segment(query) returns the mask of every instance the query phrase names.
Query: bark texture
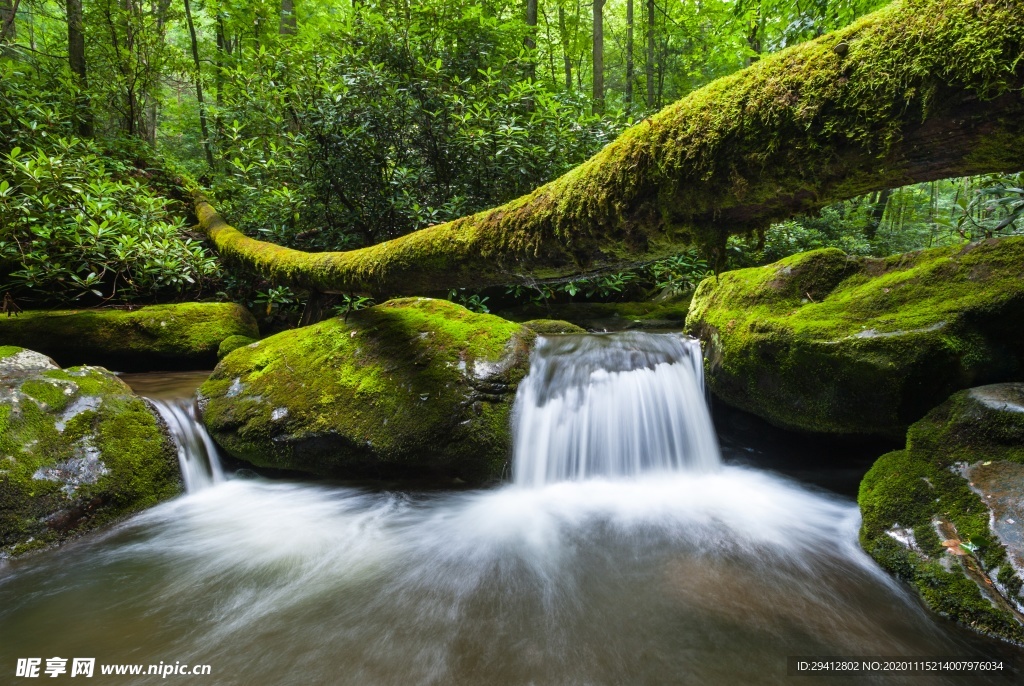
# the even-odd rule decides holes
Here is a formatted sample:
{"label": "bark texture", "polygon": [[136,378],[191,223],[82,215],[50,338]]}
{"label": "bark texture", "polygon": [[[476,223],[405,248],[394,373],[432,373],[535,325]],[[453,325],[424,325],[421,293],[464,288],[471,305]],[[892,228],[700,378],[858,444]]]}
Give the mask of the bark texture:
{"label": "bark texture", "polygon": [[343,253],[304,253],[248,238],[225,222],[205,199],[197,196],[196,209],[201,226],[225,258],[249,267],[275,282],[326,292],[419,293],[451,288],[548,281],[644,263],[695,245],[718,250],[728,235],[762,229],[771,222],[875,190],[960,175],[1018,170],[1024,167],[1024,23],[1024,0],[908,0],[890,5],[847,28],[765,58],[745,70],[713,82],[631,128],[588,161],[563,176],[506,205],[422,230],[378,245]]}

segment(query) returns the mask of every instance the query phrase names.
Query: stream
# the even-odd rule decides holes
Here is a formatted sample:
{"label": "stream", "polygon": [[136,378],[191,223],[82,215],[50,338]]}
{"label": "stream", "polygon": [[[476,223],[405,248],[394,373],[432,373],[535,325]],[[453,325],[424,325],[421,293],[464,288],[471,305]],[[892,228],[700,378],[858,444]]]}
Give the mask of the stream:
{"label": "stream", "polygon": [[[190,397],[203,374],[123,375],[126,381],[157,404],[175,435],[189,492],[103,532],[83,537],[60,550],[0,563],[0,665],[13,666],[18,657],[95,657],[98,663],[209,664],[211,676],[169,676],[168,683],[250,684],[551,684],[1006,684],[1021,676],[1014,672],[964,675],[787,676],[787,656],[1008,657],[1021,664],[1022,651],[970,632],[928,612],[911,592],[885,574],[857,545],[858,510],[851,498],[755,465],[759,446],[716,435],[705,399],[699,344],[672,334],[630,334],[542,338],[516,399],[511,482],[492,489],[467,491],[391,490],[335,482],[271,479],[221,468],[215,448],[195,418]],[[154,684],[154,676],[101,676],[96,683]]]}

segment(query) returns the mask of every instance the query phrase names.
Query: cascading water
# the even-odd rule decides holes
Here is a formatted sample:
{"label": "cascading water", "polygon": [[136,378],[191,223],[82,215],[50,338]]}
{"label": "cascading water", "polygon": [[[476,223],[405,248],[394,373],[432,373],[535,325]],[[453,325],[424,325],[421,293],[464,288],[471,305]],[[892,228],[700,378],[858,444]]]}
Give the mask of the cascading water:
{"label": "cascading water", "polygon": [[532,358],[530,372],[520,385],[516,400],[514,432],[514,479],[518,485],[537,486],[558,481],[632,477],[653,472],[710,472],[720,465],[719,448],[705,400],[700,341],[674,334],[627,333],[604,335],[575,335],[540,338]]}
{"label": "cascading water", "polygon": [[[27,656],[95,657],[99,664],[211,664],[213,675],[179,683],[282,684],[562,685],[567,684],[789,684],[786,655],[992,656],[993,644],[925,613],[915,598],[881,572],[857,546],[857,505],[762,470],[721,463],[701,384],[701,359],[697,342],[680,337],[628,334],[542,338],[517,397],[515,484],[490,490],[439,493],[375,490],[293,480],[221,479],[216,452],[195,416],[189,390],[162,391],[156,404],[177,440],[189,493],[153,508],[103,534],[85,538],[57,552],[0,563],[0,675]],[[976,673],[971,684],[1007,684],[1002,674]],[[934,674],[928,684],[960,685],[962,676]],[[117,684],[150,684],[144,675],[117,677]],[[871,683],[918,683],[919,677],[877,679]],[[844,682],[841,675],[829,683],[865,683],[860,675]]]}
{"label": "cascading water", "polygon": [[219,459],[216,446],[198,418],[194,399],[172,399],[148,398],[149,402],[155,407],[167,426],[176,445],[181,473],[187,492],[192,493],[224,481],[224,475]]}

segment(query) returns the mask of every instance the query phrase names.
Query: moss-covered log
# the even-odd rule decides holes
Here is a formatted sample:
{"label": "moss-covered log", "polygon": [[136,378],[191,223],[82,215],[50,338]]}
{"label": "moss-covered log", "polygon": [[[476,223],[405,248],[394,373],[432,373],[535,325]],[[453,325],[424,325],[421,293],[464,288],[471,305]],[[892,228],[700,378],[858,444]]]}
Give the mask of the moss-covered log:
{"label": "moss-covered log", "polygon": [[594,157],[562,177],[506,205],[353,252],[309,254],[250,239],[227,224],[203,198],[195,204],[200,223],[224,257],[249,267],[275,282],[326,292],[375,291],[393,294],[547,280],[641,263],[676,252],[684,245],[720,246],[728,234],[760,229],[775,220],[878,189],[954,176],[1024,168],[1024,21],[1024,0],[903,0],[867,16],[848,28],[781,52],[695,92],[631,128]]}

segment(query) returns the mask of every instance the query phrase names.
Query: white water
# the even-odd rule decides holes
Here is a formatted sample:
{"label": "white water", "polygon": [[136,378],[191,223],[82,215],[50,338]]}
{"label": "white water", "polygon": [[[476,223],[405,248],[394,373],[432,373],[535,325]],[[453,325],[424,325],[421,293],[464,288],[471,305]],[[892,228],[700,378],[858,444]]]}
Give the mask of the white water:
{"label": "white water", "polygon": [[656,472],[709,472],[721,465],[718,444],[705,401],[701,346],[697,340],[674,334],[623,333],[612,335],[580,335],[540,338],[532,358],[530,372],[520,385],[516,399],[514,427],[514,475],[516,484],[535,487],[560,481],[596,478],[623,479]]}
{"label": "white water", "polygon": [[180,469],[187,492],[192,493],[225,481],[216,446],[198,418],[194,400],[190,398],[169,400],[150,397],[149,402],[155,407],[166,424],[176,445]]}
{"label": "white water", "polygon": [[[633,335],[544,340],[518,398],[515,483],[484,492],[409,493],[258,479],[221,479],[190,456],[211,446],[186,403],[165,405],[185,452],[190,494],[147,511],[106,534],[84,539],[55,554],[15,561],[0,571],[0,671],[23,655],[95,656],[99,662],[212,664],[215,676],[201,683],[398,685],[787,684],[786,655],[984,656],[993,645],[934,618],[875,566],[857,545],[858,512],[854,503],[759,470],[722,465],[701,389],[698,350],[683,338]],[[919,678],[878,677],[871,683],[926,683]],[[961,677],[936,675],[928,684],[963,684]],[[974,675],[972,683],[1007,683],[995,674]],[[153,683],[145,678],[117,677],[116,684]],[[836,677],[827,683],[864,684],[864,679]]]}

